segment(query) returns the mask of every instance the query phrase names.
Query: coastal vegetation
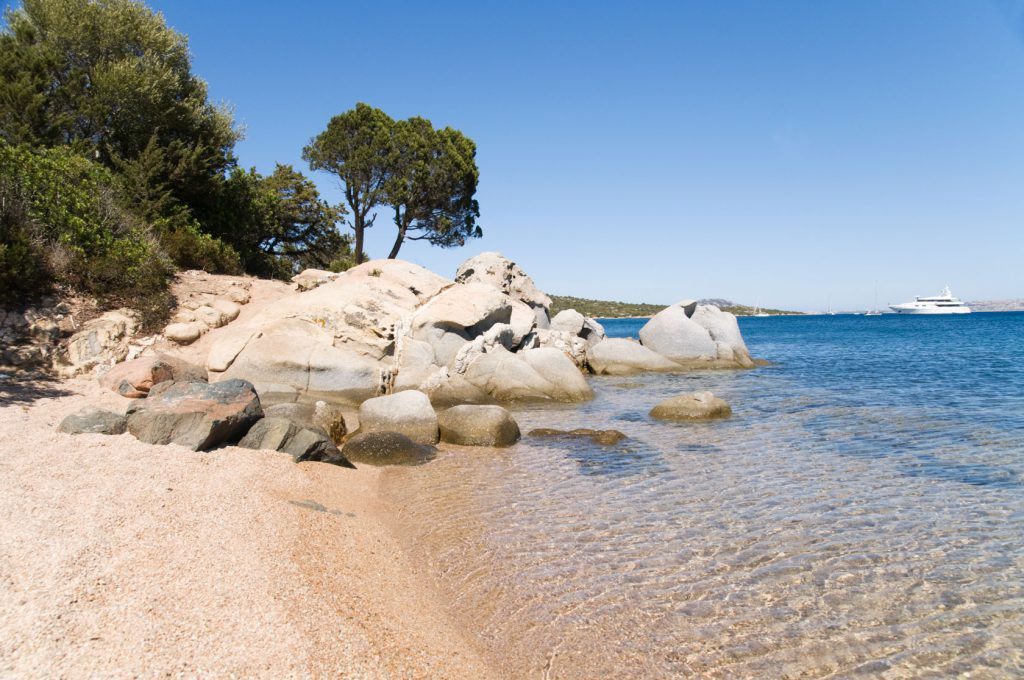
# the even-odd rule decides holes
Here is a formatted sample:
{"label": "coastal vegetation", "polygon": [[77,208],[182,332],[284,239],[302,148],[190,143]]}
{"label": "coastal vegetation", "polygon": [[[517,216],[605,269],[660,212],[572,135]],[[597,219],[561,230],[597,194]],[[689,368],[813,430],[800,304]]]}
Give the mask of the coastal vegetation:
{"label": "coastal vegetation", "polygon": [[[594,318],[611,318],[650,317],[662,311],[666,305],[588,299],[570,296],[551,295],[552,303],[551,310],[553,315],[567,309],[574,309],[584,315]],[[746,305],[742,305],[726,300],[714,299],[716,300],[701,300],[700,304],[711,304],[717,306],[722,310],[738,316],[751,316],[757,313],[772,315],[783,315],[796,314],[796,312],[773,309],[760,309]]]}
{"label": "coastal vegetation", "polygon": [[482,237],[482,231],[476,223],[480,209],[474,197],[479,177],[475,159],[476,147],[472,140],[453,128],[435,129],[429,120],[419,117],[396,121],[379,109],[360,102],[351,110],[333,117],[325,130],[315,137],[303,151],[303,156],[313,169],[327,171],[337,175],[344,188],[344,195],[352,216],[350,224],[355,236],[354,259],[357,264],[365,260],[364,245],[365,230],[373,226],[376,215],[373,211],[380,206],[389,206],[393,211],[397,234],[388,258],[395,259],[405,240],[424,240],[441,247],[463,246],[466,239]]}
{"label": "coastal vegetation", "polygon": [[240,166],[233,147],[243,136],[228,107],[210,101],[207,84],[193,72],[187,39],[167,25],[162,15],[133,0],[27,0],[5,12],[0,37],[0,304],[20,305],[55,287],[94,296],[102,306],[128,305],[142,310],[148,325],[154,325],[170,312],[168,284],[176,268],[286,279],[308,267],[341,271],[366,258],[363,234],[381,207],[393,210],[397,236],[389,256],[395,257],[405,240],[421,240],[449,248],[481,235],[475,194],[478,178],[474,142],[452,128],[436,129],[423,117],[397,121],[365,103],[335,118],[303,153],[313,169],[338,173],[344,186],[347,206],[327,203],[309,178],[293,166],[278,164],[269,176]]}

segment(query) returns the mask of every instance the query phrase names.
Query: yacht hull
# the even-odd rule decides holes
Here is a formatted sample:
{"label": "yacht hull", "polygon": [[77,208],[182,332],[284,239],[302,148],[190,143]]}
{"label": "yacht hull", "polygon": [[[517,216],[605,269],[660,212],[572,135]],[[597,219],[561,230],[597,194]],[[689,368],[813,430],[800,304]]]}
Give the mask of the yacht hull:
{"label": "yacht hull", "polygon": [[889,308],[899,314],[932,315],[966,314],[971,312],[970,308],[966,307],[950,307],[946,308],[936,307],[906,307],[899,305],[894,305]]}

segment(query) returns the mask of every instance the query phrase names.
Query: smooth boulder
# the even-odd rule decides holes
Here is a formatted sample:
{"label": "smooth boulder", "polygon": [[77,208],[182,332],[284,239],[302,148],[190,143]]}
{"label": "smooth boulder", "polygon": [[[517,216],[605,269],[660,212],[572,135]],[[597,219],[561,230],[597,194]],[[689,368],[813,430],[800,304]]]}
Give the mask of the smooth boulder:
{"label": "smooth boulder", "polygon": [[703,362],[709,362],[717,358],[718,353],[716,344],[707,329],[693,321],[687,314],[684,307],[679,305],[672,305],[663,310],[649,320],[638,333],[642,344],[649,349],[676,363],[684,365]]}
{"label": "smooth boulder", "polygon": [[421,444],[436,444],[439,440],[439,427],[438,418],[427,395],[417,390],[410,390],[395,394],[378,397],[367,400],[359,407],[359,432],[377,432],[386,431],[400,433]]}
{"label": "smooth boulder", "polygon": [[555,330],[566,331],[575,336],[579,336],[583,330],[586,322],[586,318],[574,309],[567,309],[560,312],[551,319],[550,326],[551,330]]}
{"label": "smooth boulder", "polygon": [[727,362],[731,361],[744,368],[752,368],[756,366],[751,358],[747,347],[742,337],[736,317],[732,314],[721,310],[717,306],[707,305],[699,305],[691,317],[693,321],[707,330],[712,338],[716,343],[718,359]]}
{"label": "smooth boulder", "polygon": [[717,397],[712,392],[706,391],[673,397],[660,403],[649,412],[651,417],[662,420],[688,421],[717,419],[730,417],[732,413],[731,407],[723,400]]}
{"label": "smooth boulder", "polygon": [[64,418],[58,427],[58,431],[68,434],[80,434],[91,433],[113,435],[123,434],[126,430],[126,415],[89,406],[79,411]]}
{"label": "smooth boulder", "polygon": [[341,453],[325,431],[318,428],[304,427],[283,417],[265,417],[254,424],[237,445],[244,448],[279,451],[291,455],[296,463],[309,461],[325,462],[345,467],[355,468]]}
{"label": "smooth boulder", "polygon": [[437,454],[437,449],[431,445],[421,444],[398,432],[376,431],[356,434],[347,441],[342,452],[347,459],[353,462],[377,466],[392,465],[419,465],[434,459]]}
{"label": "smooth boulder", "polygon": [[125,397],[132,398],[145,398],[154,385],[166,381],[206,381],[206,370],[177,358],[164,355],[155,355],[136,359],[115,365],[99,380],[101,385]]}
{"label": "smooth boulder", "polygon": [[519,440],[521,435],[519,426],[508,410],[499,406],[491,405],[459,405],[439,413],[440,440],[448,443],[466,446],[505,447],[510,446]]}
{"label": "smooth boulder", "polygon": [[147,398],[129,406],[127,430],[141,441],[153,444],[178,444],[194,450],[207,450],[221,444],[240,439],[263,414],[259,398],[252,384],[245,380],[233,379],[215,383],[197,382],[164,382],[152,387]]}
{"label": "smooth boulder", "polygon": [[600,375],[626,375],[649,371],[668,371],[679,370],[681,366],[633,340],[626,338],[607,338],[592,346],[588,353],[589,364],[594,373]]}

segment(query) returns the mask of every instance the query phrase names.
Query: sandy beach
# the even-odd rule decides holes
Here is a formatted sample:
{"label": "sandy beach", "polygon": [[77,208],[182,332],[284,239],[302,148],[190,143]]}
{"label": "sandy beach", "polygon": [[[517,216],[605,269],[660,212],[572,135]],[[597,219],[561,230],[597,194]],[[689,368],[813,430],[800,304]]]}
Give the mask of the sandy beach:
{"label": "sandy beach", "polygon": [[145,677],[168,676],[359,677],[492,677],[496,674],[446,616],[422,569],[405,555],[382,521],[389,510],[376,495],[380,470],[366,467],[354,471],[317,463],[294,464],[288,455],[230,447],[198,454],[177,446],[149,446],[128,435],[64,435],[55,430],[62,418],[88,404],[123,409],[128,401],[88,380],[13,384],[8,377],[0,386],[0,520],[5,528],[0,535],[0,675],[7,677]]}

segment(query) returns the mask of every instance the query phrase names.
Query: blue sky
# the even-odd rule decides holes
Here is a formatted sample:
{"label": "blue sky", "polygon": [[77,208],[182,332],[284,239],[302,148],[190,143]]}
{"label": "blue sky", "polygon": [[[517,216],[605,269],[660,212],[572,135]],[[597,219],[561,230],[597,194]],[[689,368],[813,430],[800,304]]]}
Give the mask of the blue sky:
{"label": "blue sky", "polygon": [[[407,243],[401,256],[451,276],[460,261],[481,250],[498,250],[515,259],[549,292],[663,304],[685,297],[723,297],[753,304],[799,309],[868,307],[878,281],[880,304],[938,291],[947,282],[966,300],[1024,296],[1024,3],[1018,0],[925,0],[833,2],[505,3],[299,2],[160,0],[149,3],[190,39],[195,71],[209,81],[213,97],[230,103],[247,134],[237,150],[241,163],[268,172],[278,160],[306,170],[300,148],[335,115],[363,100],[397,117],[417,115],[460,129],[477,141],[484,238],[450,251]],[[386,213],[367,236],[370,254],[384,256],[394,235]],[[335,183],[327,174],[314,177],[330,200],[341,200]]]}

